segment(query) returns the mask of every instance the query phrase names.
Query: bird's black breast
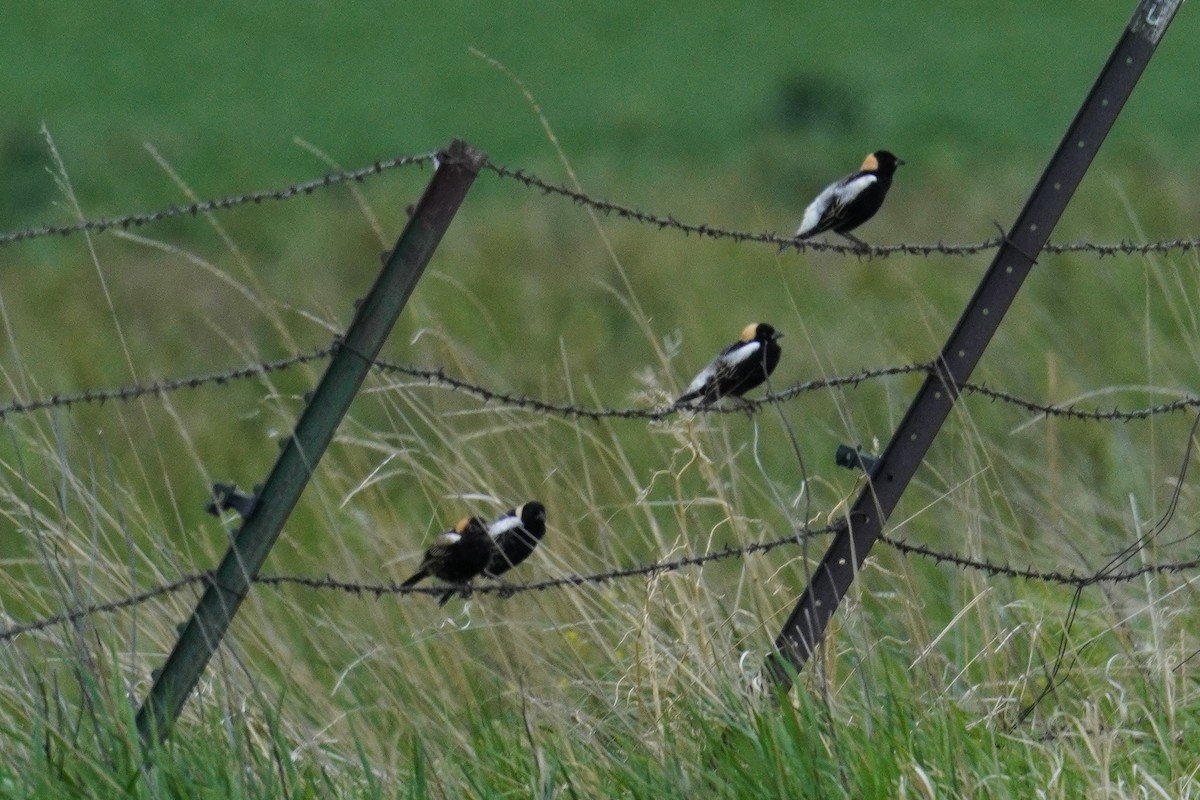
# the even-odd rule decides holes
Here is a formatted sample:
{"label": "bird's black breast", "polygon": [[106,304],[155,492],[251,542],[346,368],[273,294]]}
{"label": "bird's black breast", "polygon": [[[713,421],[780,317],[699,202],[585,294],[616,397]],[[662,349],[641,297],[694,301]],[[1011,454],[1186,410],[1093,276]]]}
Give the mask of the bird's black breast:
{"label": "bird's black breast", "polygon": [[891,175],[878,174],[876,181],[866,188],[851,202],[840,208],[835,223],[830,227],[834,232],[841,233],[848,232],[856,228],[874,216],[880,209],[892,182]]}
{"label": "bird's black breast", "polygon": [[533,532],[522,525],[502,534],[496,541],[496,550],[492,557],[487,569],[487,574],[493,577],[500,575],[521,563],[529,557],[537,546],[544,534],[544,526],[535,526]]}

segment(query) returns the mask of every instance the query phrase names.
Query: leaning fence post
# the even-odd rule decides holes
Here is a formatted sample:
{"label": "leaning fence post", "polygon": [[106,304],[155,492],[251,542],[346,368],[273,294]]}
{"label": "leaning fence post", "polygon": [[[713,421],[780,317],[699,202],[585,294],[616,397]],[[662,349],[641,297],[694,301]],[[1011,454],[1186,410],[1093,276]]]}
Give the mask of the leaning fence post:
{"label": "leaning fence post", "polygon": [[449,224],[486,159],[483,153],[456,139],[440,154],[435,172],[371,290],[359,306],[353,320],[254,503],[179,638],[138,713],[136,722],[142,742],[164,739],[221,640],[315,468]]}
{"label": "leaning fence post", "polygon": [[776,685],[786,690],[823,637],[826,627],[958,397],[959,388],[970,376],[1066,206],[1141,75],[1183,0],[1140,0],[1132,18],[993,261],[944,348],[846,518],[846,525],[838,532],[777,639],[765,669]]}

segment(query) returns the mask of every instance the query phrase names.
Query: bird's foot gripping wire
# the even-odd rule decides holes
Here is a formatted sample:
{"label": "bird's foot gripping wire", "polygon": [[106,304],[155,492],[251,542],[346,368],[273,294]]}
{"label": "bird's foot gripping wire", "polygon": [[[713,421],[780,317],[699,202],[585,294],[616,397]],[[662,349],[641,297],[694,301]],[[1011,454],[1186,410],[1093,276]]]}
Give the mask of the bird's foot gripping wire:
{"label": "bird's foot gripping wire", "polygon": [[848,232],[839,232],[838,235],[844,238],[852,243],[858,252],[858,258],[871,255],[871,247],[869,244]]}

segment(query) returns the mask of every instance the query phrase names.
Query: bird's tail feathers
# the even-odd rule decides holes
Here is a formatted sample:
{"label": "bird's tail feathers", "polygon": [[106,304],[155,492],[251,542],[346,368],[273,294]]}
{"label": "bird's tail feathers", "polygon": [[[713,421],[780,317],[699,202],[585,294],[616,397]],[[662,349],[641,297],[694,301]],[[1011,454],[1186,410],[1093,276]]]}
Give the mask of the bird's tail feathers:
{"label": "bird's tail feathers", "polygon": [[415,585],[428,576],[428,572],[425,570],[421,570],[416,573],[400,584],[401,588],[407,588]]}

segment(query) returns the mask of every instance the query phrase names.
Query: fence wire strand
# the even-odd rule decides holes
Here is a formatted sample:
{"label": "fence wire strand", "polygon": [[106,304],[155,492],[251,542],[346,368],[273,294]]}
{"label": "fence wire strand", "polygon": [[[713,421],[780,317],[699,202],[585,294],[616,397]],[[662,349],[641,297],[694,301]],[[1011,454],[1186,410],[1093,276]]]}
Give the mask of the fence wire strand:
{"label": "fence wire strand", "polygon": [[[559,197],[609,216],[658,228],[711,239],[789,247],[800,252],[824,252],[864,258],[886,258],[894,255],[967,257],[994,250],[1002,242],[998,236],[976,243],[957,244],[935,243],[901,243],[890,245],[873,245],[863,248],[831,241],[801,241],[773,232],[744,231],[706,223],[687,223],[674,217],[603,199],[542,178],[527,169],[496,164],[488,160],[483,167],[498,177],[549,196]],[[0,247],[39,238],[101,232],[142,226],[173,218],[233,209],[244,205],[295,199],[350,182],[361,182],[396,168],[435,163],[439,153],[423,153],[382,160],[357,169],[331,172],[319,177],[275,189],[255,191],[115,217],[90,219],[64,225],[44,225],[0,234]],[[1076,242],[1047,245],[1044,250],[1050,253],[1087,253],[1099,256],[1162,254],[1200,249],[1200,238],[1182,238],[1145,242],[1124,241],[1115,243]]]}
{"label": "fence wire strand", "polygon": [[[805,394],[822,389],[851,388],[875,379],[908,374],[928,374],[934,370],[932,362],[864,369],[856,373],[806,381],[756,399],[740,398],[738,402],[724,405],[669,404],[654,408],[594,408],[565,403],[555,403],[528,396],[503,392],[447,375],[442,369],[426,369],[377,360],[374,365],[378,370],[413,377],[428,385],[439,386],[467,394],[488,403],[497,403],[538,413],[598,421],[604,419],[634,419],[660,421],[683,412],[695,413],[732,414],[757,413],[776,403],[788,401]],[[1073,404],[1039,403],[1002,390],[993,389],[981,384],[966,382],[958,387],[961,392],[977,395],[1047,417],[1058,417],[1083,421],[1112,422],[1129,422],[1200,407],[1200,397],[1187,395],[1174,401],[1131,410],[1111,409],[1082,409]]]}
{"label": "fence wire strand", "polygon": [[106,218],[89,219],[70,224],[42,226],[0,234],[0,247],[34,239],[56,236],[69,236],[85,232],[100,233],[115,229],[125,230],[183,216],[196,216],[210,212],[227,210],[250,204],[260,204],[267,201],[285,201],[351,182],[362,182],[366,179],[400,167],[432,163],[436,157],[435,153],[402,156],[377,162],[358,169],[332,172],[316,178],[276,189],[255,191],[195,202],[183,206],[173,205],[153,211]]}
{"label": "fence wire strand", "polygon": [[39,631],[49,627],[75,622],[94,615],[113,612],[135,606],[166,595],[173,594],[194,585],[205,585],[211,578],[210,571],[185,575],[175,580],[117,600],[89,605],[25,623],[19,624],[0,630],[0,641],[11,640],[22,634]]}
{"label": "fence wire strand", "polygon": [[[511,584],[503,582],[464,585],[402,586],[398,581],[364,582],[325,577],[279,574],[256,576],[254,583],[275,587],[293,586],[304,589],[375,597],[411,595],[444,596],[449,590],[461,596],[486,595],[511,596],[560,588],[576,588],[638,577],[650,577],[755,554],[763,554],[784,546],[800,544],[807,539],[836,532],[843,523],[838,523],[799,530],[787,536],[740,546],[729,546],[706,553],[587,574],[572,574],[532,582]],[[1095,585],[1128,582],[1147,576],[1180,574],[1200,569],[1200,558],[1144,565],[1122,571],[1114,571],[1106,567],[1092,572],[1039,570],[1030,566],[1023,568],[909,542],[885,534],[880,541],[901,555],[914,556],[960,569],[980,572],[990,577],[1005,577],[1080,589]],[[40,619],[0,629],[0,641],[11,640],[23,634],[77,621],[90,616],[115,612],[194,586],[205,586],[213,577],[212,571],[183,575],[178,579],[120,599],[70,610]]]}
{"label": "fence wire strand", "polygon": [[[869,381],[911,374],[929,374],[933,369],[932,362],[866,368],[854,373],[805,381],[755,399],[743,398],[738,402],[720,405],[666,404],[655,407],[591,407],[551,401],[496,389],[449,375],[441,368],[424,368],[377,359],[372,366],[377,372],[414,378],[421,385],[442,388],[469,396],[488,404],[495,404],[536,413],[598,422],[607,419],[662,421],[683,413],[728,414],[759,413],[768,407],[822,389],[854,388]],[[339,345],[335,344],[275,360],[254,362],[220,371],[110,388],[97,388],[29,400],[13,400],[0,406],[0,419],[47,409],[68,408],[80,404],[129,401],[208,386],[221,386],[329,358]],[[1073,404],[1042,403],[984,385],[968,382],[959,386],[959,391],[1013,406],[1036,415],[1094,422],[1130,422],[1181,411],[1200,408],[1200,396],[1186,395],[1175,400],[1135,409],[1085,409]]]}
{"label": "fence wire strand", "polygon": [[[483,167],[501,178],[511,180],[547,195],[558,196],[606,215],[659,228],[712,239],[767,244],[775,247],[786,246],[799,251],[827,252],[864,258],[884,258],[894,255],[911,255],[925,257],[936,255],[965,257],[997,249],[1002,241],[1001,237],[993,237],[977,243],[960,244],[930,243],[901,243],[890,245],[861,247],[829,241],[798,240],[771,232],[756,232],[731,229],[704,223],[686,223],[672,216],[655,213],[597,198],[559,183],[552,183],[522,168],[514,168],[495,164],[489,161]],[[1168,240],[1141,243],[1129,241],[1107,244],[1087,242],[1048,244],[1042,250],[1051,253],[1088,253],[1105,256],[1163,253],[1178,251],[1185,252],[1200,248],[1200,238],[1177,238]]]}
{"label": "fence wire strand", "polygon": [[257,362],[219,372],[153,381],[146,384],[134,384],[108,389],[90,389],[75,393],[58,395],[27,401],[14,400],[0,406],[0,421],[9,416],[56,408],[68,408],[75,405],[111,401],[130,401],[149,396],[155,397],[185,389],[194,389],[210,385],[222,386],[236,381],[281,371],[303,364],[327,358],[333,351],[333,346],[272,361]]}

